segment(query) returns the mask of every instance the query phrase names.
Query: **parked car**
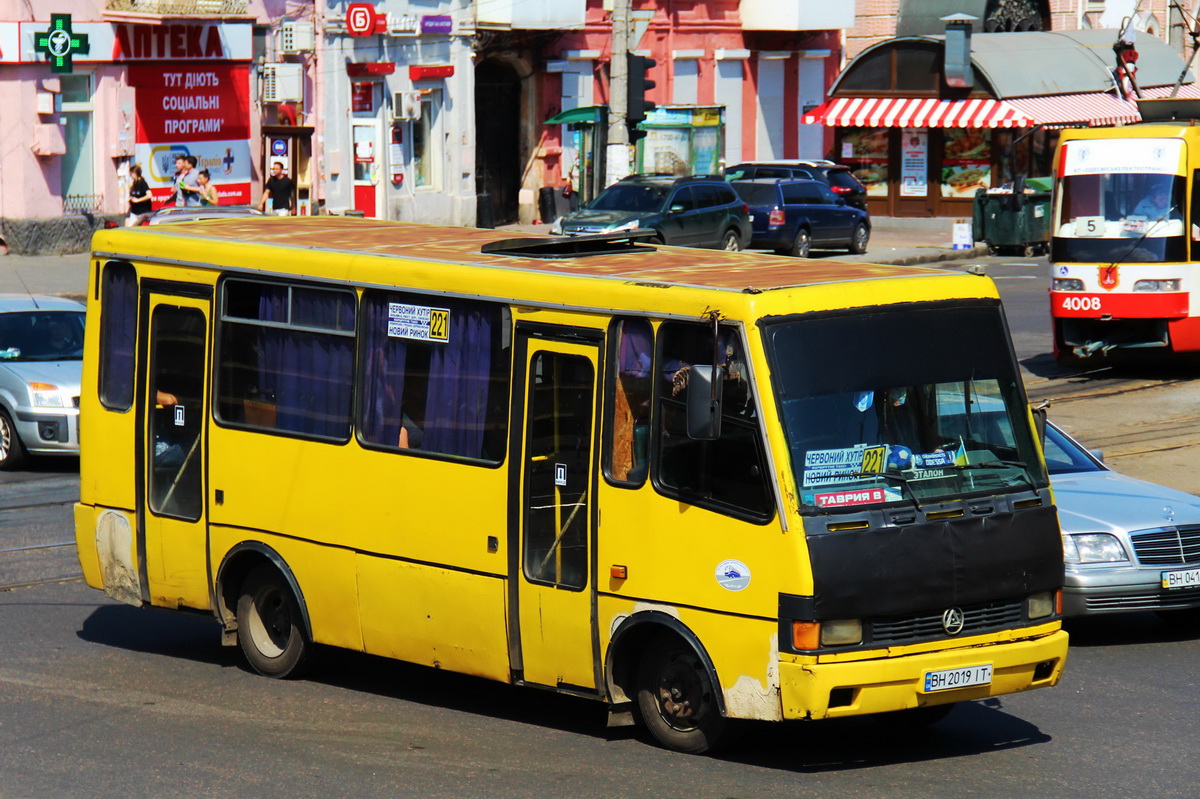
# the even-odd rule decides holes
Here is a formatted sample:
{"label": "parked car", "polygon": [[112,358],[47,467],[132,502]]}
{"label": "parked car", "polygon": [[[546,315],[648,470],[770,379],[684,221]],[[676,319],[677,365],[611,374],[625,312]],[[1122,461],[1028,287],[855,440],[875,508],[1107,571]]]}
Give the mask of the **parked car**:
{"label": "parked car", "polygon": [[769,178],[813,179],[826,184],[838,196],[846,200],[847,204],[867,211],[867,197],[866,188],[853,173],[850,167],[825,160],[793,160],[746,162],[724,169],[725,178],[730,181]]}
{"label": "parked car", "polygon": [[142,225],[157,225],[169,223],[231,218],[242,216],[263,216],[262,212],[251,206],[238,205],[240,206],[166,206],[157,210],[144,221]]}
{"label": "parked car", "polygon": [[1047,424],[1045,455],[1059,512],[1065,558],[1064,615],[1073,616],[1152,610],[1167,618],[1200,623],[1200,497],[1120,474],[1106,467],[1100,459],[1052,423]]}
{"label": "parked car", "polygon": [[748,207],[732,188],[720,177],[698,176],[684,177],[636,175],[627,177],[607,188],[579,210],[561,218],[552,225],[551,234],[568,236],[607,233],[639,229],[655,230],[655,242],[671,245],[739,250],[748,245],[751,233]]}
{"label": "parked car", "polygon": [[29,455],[79,455],[78,415],[84,335],[85,306],[72,300],[47,296],[0,294],[0,469],[21,469]]}
{"label": "parked car", "polygon": [[866,211],[847,205],[844,199],[834,194],[827,185],[815,180],[775,179],[755,179],[731,182],[733,187],[750,208],[752,233],[750,247],[770,249],[797,257],[807,257],[811,248],[847,248],[852,254],[866,253],[870,232],[870,217]]}

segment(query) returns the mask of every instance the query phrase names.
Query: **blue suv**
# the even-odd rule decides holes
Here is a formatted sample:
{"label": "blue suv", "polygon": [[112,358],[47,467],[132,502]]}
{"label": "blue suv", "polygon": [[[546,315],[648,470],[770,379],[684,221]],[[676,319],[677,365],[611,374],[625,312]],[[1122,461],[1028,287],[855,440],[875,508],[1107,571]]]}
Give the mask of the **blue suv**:
{"label": "blue suv", "polygon": [[834,194],[826,184],[815,180],[767,179],[732,181],[733,187],[750,208],[752,232],[750,247],[768,249],[798,257],[807,257],[811,248],[824,249],[844,248],[855,254],[866,253],[870,232],[870,217],[867,211],[848,205],[844,199]]}

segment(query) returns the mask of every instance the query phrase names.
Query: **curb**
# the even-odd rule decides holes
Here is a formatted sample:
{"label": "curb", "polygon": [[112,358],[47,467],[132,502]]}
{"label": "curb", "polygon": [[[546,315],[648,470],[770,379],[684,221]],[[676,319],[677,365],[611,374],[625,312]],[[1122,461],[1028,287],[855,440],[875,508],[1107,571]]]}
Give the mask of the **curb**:
{"label": "curb", "polygon": [[916,265],[974,258],[987,256],[989,252],[988,248],[976,246],[969,249],[959,250],[944,250],[933,253],[907,256],[889,260],[881,260],[876,263],[892,265]]}

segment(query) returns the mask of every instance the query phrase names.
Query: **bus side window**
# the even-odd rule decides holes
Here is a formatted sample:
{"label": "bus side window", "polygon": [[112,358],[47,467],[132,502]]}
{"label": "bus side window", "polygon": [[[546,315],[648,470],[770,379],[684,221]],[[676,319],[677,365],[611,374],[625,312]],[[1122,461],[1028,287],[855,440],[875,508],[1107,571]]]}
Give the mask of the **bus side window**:
{"label": "bus side window", "polygon": [[613,344],[613,352],[609,362],[615,364],[610,421],[607,471],[611,481],[631,486],[641,486],[646,478],[649,455],[651,397],[652,391],[653,331],[649,322],[644,319],[615,319],[610,329],[610,340]]}
{"label": "bus side window", "polygon": [[694,440],[687,436],[686,401],[688,374],[692,364],[709,364],[713,358],[712,325],[666,321],[659,327],[655,385],[656,434],[652,461],[655,484],[661,493],[698,506],[764,523],[774,515],[774,503],[764,456],[754,394],[748,382],[741,340],[735,328],[722,327],[717,350],[724,369],[721,438],[711,441]]}
{"label": "bus side window", "polygon": [[281,432],[345,441],[350,434],[355,325],[355,296],[351,291],[242,280],[227,280],[223,282],[217,375],[217,412],[222,421]]}
{"label": "bus side window", "polygon": [[[1191,200],[1191,208],[1190,237],[1192,242],[1200,242],[1200,170],[1193,171],[1193,180]],[[1197,251],[1197,245],[1193,244],[1193,250],[1191,256],[1191,260],[1197,260],[1200,256],[1200,252]]]}
{"label": "bus side window", "polygon": [[133,266],[126,262],[115,262],[106,263],[101,280],[100,345],[99,373],[100,398],[105,407],[115,411],[127,411],[132,405],[134,393],[135,344],[137,319],[137,277]]}
{"label": "bus side window", "polygon": [[425,452],[496,463],[503,461],[507,439],[507,409],[509,362],[511,354],[510,319],[508,307],[484,302],[367,290],[363,296],[358,421],[359,439],[365,444],[391,449]]}

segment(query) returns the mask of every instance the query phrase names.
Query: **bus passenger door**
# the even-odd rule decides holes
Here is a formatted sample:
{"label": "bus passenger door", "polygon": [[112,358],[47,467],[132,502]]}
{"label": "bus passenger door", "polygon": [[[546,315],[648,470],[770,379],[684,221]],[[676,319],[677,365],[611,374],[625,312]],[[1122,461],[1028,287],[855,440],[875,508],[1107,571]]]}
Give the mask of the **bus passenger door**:
{"label": "bus passenger door", "polygon": [[514,431],[520,430],[519,439],[514,435],[511,484],[518,493],[513,506],[519,508],[511,559],[513,617],[511,651],[515,676],[523,682],[593,692],[598,684],[593,623],[595,579],[592,557],[595,523],[598,345],[531,337],[518,330],[517,370],[521,377],[517,397],[524,397],[523,415],[520,401],[515,403]]}
{"label": "bus passenger door", "polygon": [[161,294],[143,294],[143,315],[142,346],[138,428],[141,478],[138,486],[139,558],[142,570],[143,599],[160,606],[210,608],[205,502],[205,437],[208,324],[210,316],[210,300]]}

